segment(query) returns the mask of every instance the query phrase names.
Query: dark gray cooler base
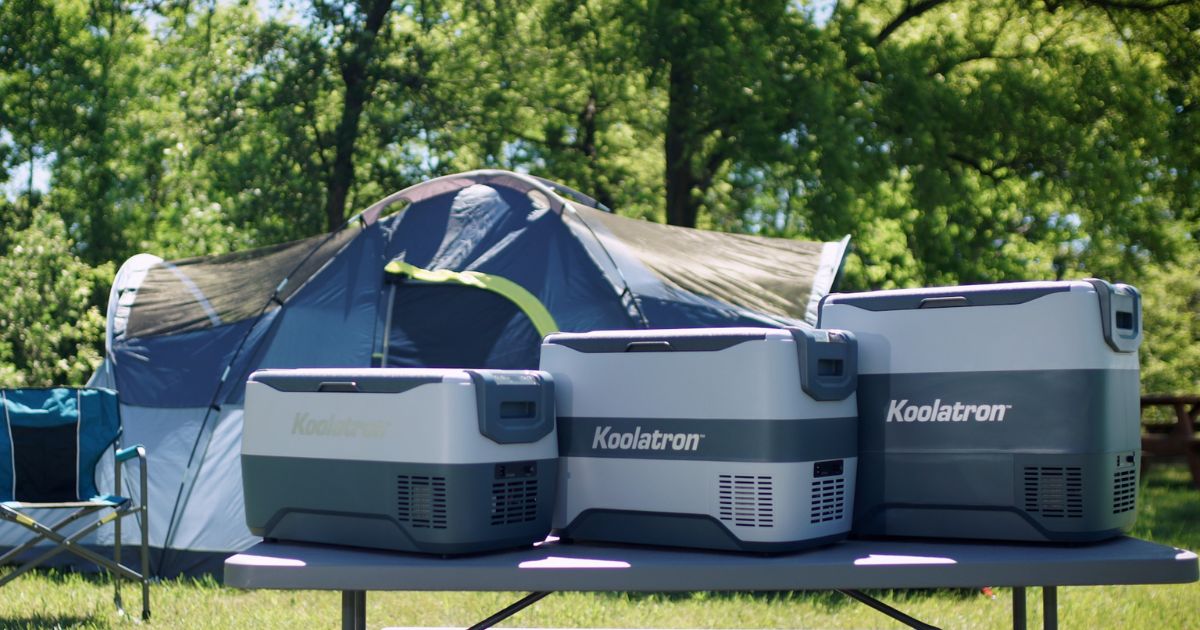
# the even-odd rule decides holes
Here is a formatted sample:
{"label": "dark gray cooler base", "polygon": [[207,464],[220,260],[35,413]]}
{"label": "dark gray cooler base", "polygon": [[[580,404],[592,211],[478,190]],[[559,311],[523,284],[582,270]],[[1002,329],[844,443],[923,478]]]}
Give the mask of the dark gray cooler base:
{"label": "dark gray cooler base", "polygon": [[[1140,451],[1137,372],[1120,370],[1049,370],[873,375],[859,375],[860,448],[853,531],[858,535],[1059,542],[1088,542],[1114,537],[1134,524]],[[983,404],[984,411],[973,414],[953,407],[958,401]],[[912,413],[922,405],[929,416]]]}
{"label": "dark gray cooler base", "polygon": [[739,539],[717,520],[707,515],[697,515],[598,509],[590,509],[580,513],[570,525],[557,533],[565,541],[592,541],[706,549],[767,553],[785,553],[815,548],[846,539],[848,532],[835,535],[794,541],[774,542],[752,542]]}
{"label": "dark gray cooler base", "polygon": [[421,464],[251,456],[242,456],[247,522],[253,534],[271,539],[334,544],[448,555],[479,552],[527,545],[543,540],[550,529],[557,479],[557,459],[477,464]]}
{"label": "dark gray cooler base", "polygon": [[1092,542],[1119,536],[1134,524],[1140,455],[1139,451],[1099,454],[949,454],[861,453],[854,530],[855,536],[890,536],[1058,542]]}

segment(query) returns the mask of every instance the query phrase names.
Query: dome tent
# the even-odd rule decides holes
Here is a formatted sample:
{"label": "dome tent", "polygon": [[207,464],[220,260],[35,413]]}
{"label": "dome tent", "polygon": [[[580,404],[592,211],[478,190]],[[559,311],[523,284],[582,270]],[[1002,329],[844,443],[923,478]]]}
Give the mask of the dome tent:
{"label": "dome tent", "polygon": [[150,531],[157,574],[172,575],[219,569],[219,560],[256,542],[245,525],[239,459],[244,387],[247,374],[258,368],[398,366],[536,368],[540,337],[548,331],[755,325],[801,325],[815,321],[815,305],[830,290],[848,241],[824,243],[716,233],[638,221],[611,214],[586,195],[536,177],[501,171],[475,171],[429,180],[388,197],[352,218],[340,231],[284,244],[237,253],[168,262],[143,253],[130,259],[120,268],[110,295],[105,360],[92,383],[119,389],[126,443],[145,443],[151,456]]}

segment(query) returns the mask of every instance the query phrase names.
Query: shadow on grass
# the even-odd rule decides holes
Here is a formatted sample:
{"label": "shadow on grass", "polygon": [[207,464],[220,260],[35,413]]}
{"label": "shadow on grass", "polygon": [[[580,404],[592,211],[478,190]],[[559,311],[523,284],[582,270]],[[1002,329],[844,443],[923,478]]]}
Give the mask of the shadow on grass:
{"label": "shadow on grass", "polygon": [[[601,592],[596,594],[607,598],[636,602],[671,602],[736,601],[749,601],[773,605],[794,603],[817,607],[828,612],[834,612],[848,606],[860,605],[857,601],[836,591],[772,591],[738,592],[711,591],[691,592]],[[865,590],[861,591],[874,598],[896,601],[923,600],[936,593],[941,597],[964,601],[986,597],[978,588],[949,588],[945,589],[911,589]]]}
{"label": "shadow on grass", "polygon": [[94,617],[35,615],[26,617],[8,618],[0,618],[0,630],[43,630],[47,628],[63,629],[76,628],[94,628],[98,625]]}
{"label": "shadow on grass", "polygon": [[[54,585],[62,585],[70,583],[84,582],[96,585],[111,585],[113,577],[108,573],[95,571],[77,571],[67,568],[35,568],[16,579],[20,580],[35,576]],[[16,569],[17,565],[10,565],[0,568],[0,575],[6,575]]]}

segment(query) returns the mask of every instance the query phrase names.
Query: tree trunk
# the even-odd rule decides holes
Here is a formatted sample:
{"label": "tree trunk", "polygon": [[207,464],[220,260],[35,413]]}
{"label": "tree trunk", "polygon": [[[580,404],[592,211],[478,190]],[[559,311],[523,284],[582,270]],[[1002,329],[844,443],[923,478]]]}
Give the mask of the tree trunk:
{"label": "tree trunk", "polygon": [[668,109],[664,141],[665,154],[666,216],[667,224],[689,227],[695,227],[698,209],[692,198],[692,192],[697,181],[691,165],[695,146],[690,137],[689,119],[692,97],[693,81],[691,71],[680,63],[672,63],[669,75],[668,96]]}
{"label": "tree trunk", "polygon": [[363,30],[346,36],[353,39],[347,52],[339,57],[340,70],[345,88],[345,96],[339,121],[334,134],[335,155],[329,180],[326,208],[327,228],[330,232],[339,229],[345,220],[345,208],[350,189],[354,181],[354,151],[359,129],[359,121],[374,83],[374,77],[369,75],[369,68],[373,59],[375,43],[391,5],[391,0],[376,0],[369,7]]}

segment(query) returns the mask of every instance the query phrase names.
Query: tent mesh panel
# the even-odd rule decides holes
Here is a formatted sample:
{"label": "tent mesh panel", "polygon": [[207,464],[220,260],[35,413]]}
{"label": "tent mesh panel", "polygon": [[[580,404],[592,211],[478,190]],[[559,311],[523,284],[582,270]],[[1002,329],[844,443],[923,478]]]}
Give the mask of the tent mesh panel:
{"label": "tent mesh panel", "polygon": [[638,259],[669,285],[755,311],[804,321],[814,278],[820,269],[825,243],[714,232],[636,220],[573,204],[590,224],[600,224],[631,250]]}
{"label": "tent mesh panel", "polygon": [[251,250],[210,257],[201,257],[162,263],[152,268],[138,289],[125,332],[127,338],[183,333],[234,322],[258,315],[283,280],[289,278],[278,298],[285,300],[359,232],[357,227],[344,229],[332,236],[325,234],[287,243]]}

